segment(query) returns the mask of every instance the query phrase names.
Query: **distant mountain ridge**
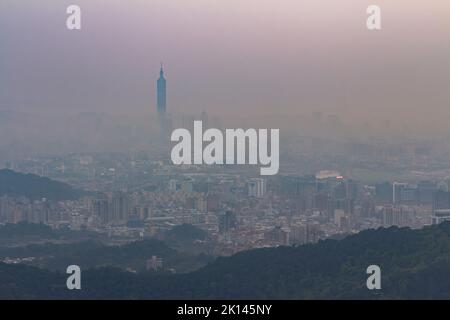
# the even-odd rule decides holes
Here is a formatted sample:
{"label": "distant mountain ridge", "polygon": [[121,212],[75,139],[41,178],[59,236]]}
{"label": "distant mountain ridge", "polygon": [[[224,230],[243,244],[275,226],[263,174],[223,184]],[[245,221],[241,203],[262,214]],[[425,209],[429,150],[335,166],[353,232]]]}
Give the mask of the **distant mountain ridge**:
{"label": "distant mountain ridge", "polygon": [[34,200],[45,198],[51,200],[74,200],[79,198],[85,194],[85,191],[78,190],[65,183],[38,176],[33,174],[25,174],[6,169],[0,169],[0,196],[6,195],[16,197],[22,196]]}
{"label": "distant mountain ridge", "polygon": [[[16,266],[0,264],[0,298],[63,299],[450,299],[450,222],[417,230],[393,228],[364,231],[341,240],[326,240],[313,245],[259,249],[243,252],[227,258],[219,258],[199,270],[186,274],[173,275],[135,274],[108,267],[97,269],[83,270],[81,291],[70,291],[65,288],[65,274],[20,265]],[[368,266],[374,264],[381,267],[381,290],[368,290],[366,286],[367,275],[366,270]]]}

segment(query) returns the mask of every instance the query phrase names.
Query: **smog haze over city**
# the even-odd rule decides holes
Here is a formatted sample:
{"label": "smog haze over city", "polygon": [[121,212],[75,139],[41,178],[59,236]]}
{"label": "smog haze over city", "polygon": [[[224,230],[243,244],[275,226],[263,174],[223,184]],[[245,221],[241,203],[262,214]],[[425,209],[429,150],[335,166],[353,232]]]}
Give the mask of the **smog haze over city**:
{"label": "smog haze over city", "polygon": [[[0,298],[7,299],[363,299],[449,299],[450,271],[450,137],[450,3],[446,0],[375,0],[278,0],[76,0],[2,0],[0,10]],[[50,272],[40,289],[18,280],[21,273]],[[66,277],[73,271],[88,275],[81,288]],[[101,280],[118,279],[106,289]],[[124,281],[126,289],[114,291]],[[424,282],[429,290],[422,292]]]}

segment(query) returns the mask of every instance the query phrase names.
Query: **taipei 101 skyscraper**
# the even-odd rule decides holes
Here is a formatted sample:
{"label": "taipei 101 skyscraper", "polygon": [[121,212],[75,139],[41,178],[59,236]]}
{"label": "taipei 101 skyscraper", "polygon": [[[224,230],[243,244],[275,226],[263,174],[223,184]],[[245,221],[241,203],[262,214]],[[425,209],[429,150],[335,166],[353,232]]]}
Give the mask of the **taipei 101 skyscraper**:
{"label": "taipei 101 skyscraper", "polygon": [[157,108],[158,114],[160,118],[164,118],[166,111],[166,80],[164,76],[164,74],[163,65],[161,64],[160,72],[160,76],[158,80],[157,81]]}
{"label": "taipei 101 skyscraper", "polygon": [[171,121],[170,116],[166,112],[166,80],[164,74],[163,65],[161,64],[159,80],[158,78],[157,83],[157,110],[159,123],[160,135],[160,143],[161,151],[165,154],[170,146],[170,141]]}

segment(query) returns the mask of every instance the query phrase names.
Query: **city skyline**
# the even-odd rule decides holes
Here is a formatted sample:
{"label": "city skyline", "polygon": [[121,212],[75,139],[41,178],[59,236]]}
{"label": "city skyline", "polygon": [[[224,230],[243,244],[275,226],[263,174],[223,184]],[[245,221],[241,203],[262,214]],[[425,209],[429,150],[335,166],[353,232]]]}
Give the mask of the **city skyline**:
{"label": "city skyline", "polygon": [[[85,0],[1,0],[0,13],[0,299],[130,299],[135,300],[186,299],[164,305],[163,315],[211,317],[229,315],[275,316],[281,306],[270,300],[355,299],[450,299],[450,1],[436,0],[429,4],[421,0],[339,0],[199,0]],[[196,299],[207,299],[202,306],[194,306]],[[248,304],[239,300],[267,300]],[[236,300],[231,304],[214,299]]]}
{"label": "city skyline", "polygon": [[[156,70],[151,67],[163,58],[171,70],[171,104],[173,112],[199,113],[204,110],[219,116],[250,116],[258,109],[258,115],[289,115],[308,114],[316,110],[340,115],[350,121],[401,120],[433,130],[435,122],[443,125],[450,117],[448,110],[450,99],[447,89],[450,61],[448,2],[439,0],[430,4],[419,1],[379,1],[383,10],[383,29],[372,34],[365,27],[367,1],[344,0],[338,9],[324,0],[299,4],[291,0],[284,0],[276,5],[267,0],[252,7],[254,1],[218,3],[203,1],[193,4],[176,0],[144,2],[138,1],[128,8],[116,1],[90,3],[82,1],[84,29],[77,33],[68,33],[63,24],[66,1],[55,4],[50,1],[39,2],[42,10],[34,10],[39,5],[19,0],[1,9],[1,20],[5,43],[3,54],[6,64],[0,77],[0,109],[25,111],[33,113],[72,113],[76,111],[118,112],[140,115],[147,110],[148,102],[157,98],[150,88]],[[420,21],[421,27],[415,29],[416,21]],[[19,94],[26,90],[26,97]],[[57,81],[64,76],[65,82]]]}

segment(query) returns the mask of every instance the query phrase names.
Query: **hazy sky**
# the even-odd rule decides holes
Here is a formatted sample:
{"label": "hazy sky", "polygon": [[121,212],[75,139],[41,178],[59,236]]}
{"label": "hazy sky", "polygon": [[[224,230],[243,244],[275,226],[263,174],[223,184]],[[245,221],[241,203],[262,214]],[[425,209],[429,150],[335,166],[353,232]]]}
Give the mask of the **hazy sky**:
{"label": "hazy sky", "polygon": [[[188,113],[206,110],[213,114],[227,113],[233,115],[258,113],[303,114],[315,110],[340,113],[345,117],[370,117],[374,114],[392,115],[410,118],[436,115],[436,119],[450,118],[450,2],[446,0],[339,0],[70,0],[0,0],[0,109],[23,110],[39,113],[51,109],[61,112],[100,111],[135,113],[155,109],[155,85],[160,62],[164,61],[168,83],[168,111],[175,113]],[[82,9],[82,31],[68,31],[65,26],[66,6],[77,3]],[[382,31],[369,32],[366,28],[366,9],[372,3],[382,7]]]}

